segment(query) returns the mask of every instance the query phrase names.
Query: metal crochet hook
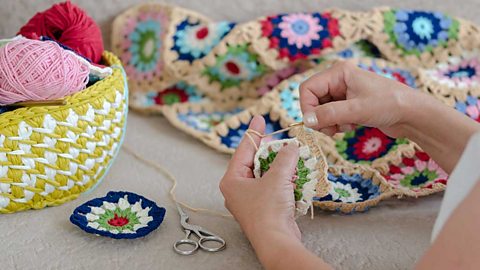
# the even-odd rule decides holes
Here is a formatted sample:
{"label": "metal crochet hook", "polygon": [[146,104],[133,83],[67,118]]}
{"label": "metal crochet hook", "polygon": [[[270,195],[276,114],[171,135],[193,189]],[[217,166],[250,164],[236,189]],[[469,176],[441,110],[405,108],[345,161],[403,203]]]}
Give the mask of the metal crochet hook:
{"label": "metal crochet hook", "polygon": [[12,104],[11,104],[7,106],[18,107],[26,107],[45,106],[58,106],[65,105],[67,104],[66,100],[60,99],[56,100],[52,100],[36,101],[29,101],[19,102]]}

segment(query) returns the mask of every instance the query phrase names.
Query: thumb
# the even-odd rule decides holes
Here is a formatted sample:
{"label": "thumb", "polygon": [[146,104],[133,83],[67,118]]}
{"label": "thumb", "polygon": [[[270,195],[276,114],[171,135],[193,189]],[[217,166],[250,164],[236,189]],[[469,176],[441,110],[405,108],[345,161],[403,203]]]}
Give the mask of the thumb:
{"label": "thumb", "polygon": [[296,168],[299,157],[299,152],[298,147],[295,143],[291,143],[285,146],[280,150],[275,158],[265,176],[271,175],[274,181],[278,181],[277,177],[281,180],[291,181]]}
{"label": "thumb", "polygon": [[308,127],[317,130],[324,128],[333,126],[337,126],[349,124],[363,124],[363,120],[368,109],[363,108],[358,100],[343,100],[339,101],[335,101],[323,104],[315,107],[314,111],[304,113],[304,124]]}

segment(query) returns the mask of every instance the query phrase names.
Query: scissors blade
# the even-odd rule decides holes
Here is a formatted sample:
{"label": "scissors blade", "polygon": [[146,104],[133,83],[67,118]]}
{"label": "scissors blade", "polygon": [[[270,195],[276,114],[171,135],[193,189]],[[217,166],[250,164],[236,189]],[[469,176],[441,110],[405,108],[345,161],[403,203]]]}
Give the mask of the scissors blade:
{"label": "scissors blade", "polygon": [[177,210],[181,218],[186,217],[188,220],[188,215],[184,212],[180,205],[176,202],[175,201],[177,209]]}
{"label": "scissors blade", "polygon": [[177,209],[180,216],[180,221],[181,225],[184,229],[185,230],[190,230],[190,224],[188,224],[188,221],[189,217],[184,211],[180,205],[180,204],[176,202]]}
{"label": "scissors blade", "polygon": [[198,225],[194,225],[189,223],[186,223],[186,228],[188,228],[190,230],[200,238],[208,236],[216,236],[216,237],[218,236]]}

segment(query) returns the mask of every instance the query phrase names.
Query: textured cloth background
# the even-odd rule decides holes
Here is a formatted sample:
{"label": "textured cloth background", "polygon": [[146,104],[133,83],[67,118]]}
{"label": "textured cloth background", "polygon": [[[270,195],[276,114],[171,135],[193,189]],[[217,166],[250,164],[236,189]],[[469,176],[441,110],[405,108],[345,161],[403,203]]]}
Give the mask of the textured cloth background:
{"label": "textured cloth background", "polygon": [[[174,241],[184,236],[179,226],[179,218],[167,195],[171,183],[151,169],[141,164],[124,152],[120,152],[119,157],[104,181],[96,190],[62,206],[40,210],[0,216],[0,269],[228,269],[260,269],[260,265],[247,241],[234,220],[190,213],[192,223],[201,225],[225,238],[227,242],[227,250],[214,254],[199,252],[193,256],[185,257],[174,254],[171,247]],[[317,212],[314,221],[305,216],[299,220],[304,242],[308,248],[339,269],[410,269],[429,245],[430,233],[438,210],[441,194],[417,200],[388,201],[366,213],[347,216]],[[218,189],[218,181],[222,176],[229,157],[218,153],[171,126],[162,117],[145,117],[131,113],[125,143],[134,148],[145,156],[167,167],[179,178],[178,197],[194,205],[223,211],[223,200]],[[112,240],[87,234],[70,224],[68,218],[75,207],[89,199],[105,195],[109,190],[124,190],[139,193],[167,208],[166,219],[160,228],[145,238],[131,241]],[[304,11],[320,11],[333,5],[333,1],[291,0],[218,0],[206,1],[172,0],[167,2],[195,10],[218,20],[246,21],[259,16],[281,12]],[[438,10],[479,23],[480,4],[479,0],[445,1],[431,1],[408,0],[401,1],[349,0],[336,0],[334,6],[354,10],[363,10],[382,5],[409,8]],[[0,0],[0,38],[12,36],[36,12],[48,8],[55,0]],[[110,41],[110,24],[115,15],[141,1],[127,0],[83,0],[74,2],[86,10],[102,26],[107,49]]]}

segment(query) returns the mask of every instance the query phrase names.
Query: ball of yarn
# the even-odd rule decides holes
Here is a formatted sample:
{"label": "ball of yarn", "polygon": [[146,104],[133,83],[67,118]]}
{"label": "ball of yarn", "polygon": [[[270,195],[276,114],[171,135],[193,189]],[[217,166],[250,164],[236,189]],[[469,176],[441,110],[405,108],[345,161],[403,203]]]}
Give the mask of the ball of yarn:
{"label": "ball of yarn", "polygon": [[89,68],[87,64],[82,62],[71,52],[63,50],[56,42],[31,40],[24,38],[20,38],[6,44],[0,48],[0,105],[6,105],[22,101],[30,101],[49,100],[61,98],[74,93],[85,88],[88,81],[89,72]]}
{"label": "ball of yarn", "polygon": [[87,15],[85,11],[68,1],[69,2],[59,3],[54,5],[50,8],[33,16],[20,30],[18,34],[31,39],[37,39],[41,36],[46,36],[55,40],[71,48],[81,55],[86,57],[96,63],[100,63],[102,54],[104,50],[102,35],[99,27],[93,19]]}

